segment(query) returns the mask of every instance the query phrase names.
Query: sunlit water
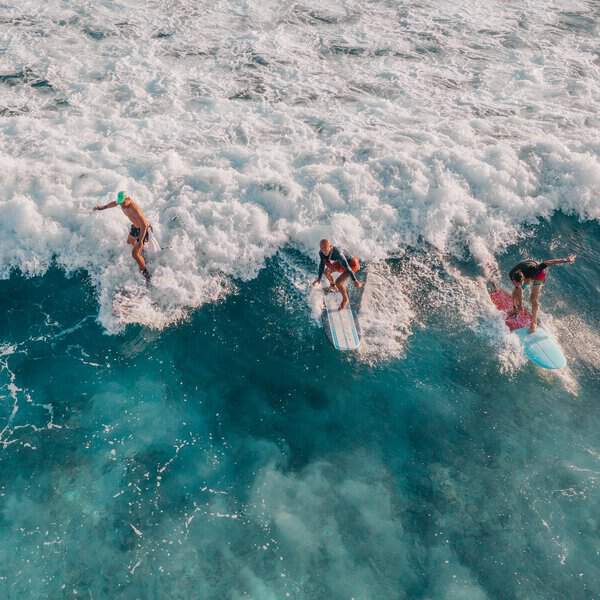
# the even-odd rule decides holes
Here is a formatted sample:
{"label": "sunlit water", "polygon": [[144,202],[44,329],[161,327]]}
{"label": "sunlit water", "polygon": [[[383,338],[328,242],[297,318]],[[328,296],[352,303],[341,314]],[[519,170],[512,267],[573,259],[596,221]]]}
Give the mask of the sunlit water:
{"label": "sunlit water", "polygon": [[[0,199],[0,470],[0,592],[2,598],[403,599],[600,598],[599,534],[600,484],[600,274],[600,212],[598,8],[594,2],[341,2],[337,3],[57,2],[0,5],[0,149],[4,191]],[[570,366],[559,374],[544,373],[525,361],[517,342],[488,302],[482,274],[497,267],[503,275],[523,256],[543,258],[577,253],[576,265],[553,267],[542,298],[543,320],[564,348]],[[310,290],[319,238],[329,236],[368,264],[367,286],[352,299],[363,338],[362,351],[349,357],[333,351],[322,328],[318,298]],[[124,244],[128,226],[119,211],[94,214],[89,210],[123,187],[142,203],[166,249],[148,260],[155,282],[135,306],[114,310],[121,289],[137,289],[141,280]]]}

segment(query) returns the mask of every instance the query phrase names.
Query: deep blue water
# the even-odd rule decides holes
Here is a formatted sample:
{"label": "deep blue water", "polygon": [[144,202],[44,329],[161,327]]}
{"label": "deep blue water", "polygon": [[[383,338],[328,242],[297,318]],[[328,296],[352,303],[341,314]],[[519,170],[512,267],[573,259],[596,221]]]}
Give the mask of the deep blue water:
{"label": "deep blue water", "polygon": [[[334,352],[306,304],[290,286],[280,257],[273,258],[254,281],[239,284],[239,292],[221,303],[203,307],[177,326],[159,332],[131,326],[121,335],[107,335],[96,320],[98,304],[84,272],[68,278],[55,267],[42,277],[26,278],[16,273],[0,284],[0,540],[0,589],[2,598],[262,598],[541,598],[595,598],[600,596],[598,549],[600,495],[599,376],[598,357],[600,228],[559,214],[499,259],[505,271],[523,255],[542,257],[577,252],[576,265],[553,268],[542,306],[559,323],[573,323],[573,338],[559,328],[577,390],[527,364],[512,372],[502,370],[492,342],[447,308],[430,313],[408,342],[406,357],[372,364]],[[473,264],[457,264],[466,275],[477,274]],[[293,255],[311,268],[309,258]]]}

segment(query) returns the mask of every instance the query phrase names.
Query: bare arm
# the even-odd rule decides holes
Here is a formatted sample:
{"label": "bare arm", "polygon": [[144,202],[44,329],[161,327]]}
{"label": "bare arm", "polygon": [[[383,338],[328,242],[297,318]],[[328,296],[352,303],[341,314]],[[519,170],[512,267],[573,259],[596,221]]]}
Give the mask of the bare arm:
{"label": "bare arm", "polygon": [[577,255],[571,255],[566,258],[550,259],[545,260],[542,262],[548,266],[551,266],[561,264],[571,264],[575,262],[576,256]]}
{"label": "bare arm", "polygon": [[521,311],[522,307],[523,296],[522,287],[515,287],[512,293],[513,307],[514,313],[517,314]]}
{"label": "bare arm", "polygon": [[149,224],[146,222],[144,222],[144,225],[141,229],[140,234],[136,247],[143,247],[149,227]]}
{"label": "bare arm", "polygon": [[97,205],[94,209],[95,211],[99,211],[107,209],[116,207],[117,205],[116,201],[112,201],[104,205]]}

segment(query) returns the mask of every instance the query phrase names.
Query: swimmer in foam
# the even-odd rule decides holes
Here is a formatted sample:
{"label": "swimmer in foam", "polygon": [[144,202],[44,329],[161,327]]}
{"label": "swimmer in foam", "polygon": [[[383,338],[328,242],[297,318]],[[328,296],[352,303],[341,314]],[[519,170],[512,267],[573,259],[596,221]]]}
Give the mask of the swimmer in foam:
{"label": "swimmer in foam", "polygon": [[[357,257],[348,257],[328,240],[324,239],[320,241],[320,249],[319,253],[320,261],[318,276],[314,281],[313,285],[319,284],[324,273],[329,282],[331,291],[338,290],[342,295],[342,301],[338,310],[342,310],[348,305],[349,301],[347,287],[348,279],[351,277],[356,288],[361,288],[364,284],[357,279],[356,274],[360,269],[360,263]],[[333,273],[340,273],[336,280],[333,279]]]}
{"label": "swimmer in foam", "polygon": [[531,291],[530,298],[532,310],[532,320],[529,332],[532,333],[536,331],[538,318],[539,306],[539,299],[542,288],[546,280],[546,269],[550,266],[561,264],[571,264],[575,262],[576,256],[572,254],[566,258],[554,259],[548,259],[539,263],[533,260],[526,260],[519,263],[510,271],[509,276],[514,286],[512,295],[513,303],[513,310],[512,315],[516,315],[523,309],[523,290],[531,285]]}
{"label": "swimmer in foam", "polygon": [[148,241],[150,232],[152,228],[151,224],[146,218],[139,205],[129,196],[125,192],[119,191],[116,200],[103,205],[96,206],[94,210],[99,211],[119,206],[123,212],[132,223],[129,234],[127,239],[127,243],[133,246],[132,255],[145,278],[149,284],[151,276],[147,269],[143,255],[144,246]]}

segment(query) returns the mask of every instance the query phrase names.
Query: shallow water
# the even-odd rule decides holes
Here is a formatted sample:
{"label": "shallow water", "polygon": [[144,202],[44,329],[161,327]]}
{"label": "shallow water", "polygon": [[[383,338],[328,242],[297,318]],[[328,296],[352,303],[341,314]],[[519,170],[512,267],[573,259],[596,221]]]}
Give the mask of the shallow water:
{"label": "shallow water", "polygon": [[[600,303],[600,173],[598,135],[598,10],[593,2],[435,2],[223,3],[108,1],[101,2],[28,1],[0,6],[0,156],[4,174],[0,213],[0,592],[2,598],[220,599],[583,599],[600,597],[598,554],[600,484]],[[498,272],[505,287],[507,271],[523,257],[545,258],[577,253],[576,265],[553,267],[542,297],[543,323],[558,337],[570,366],[552,375],[531,366],[486,297],[483,273]],[[318,297],[310,291],[318,240],[326,234],[367,264],[365,292],[352,297],[364,344],[350,357],[333,351],[322,328]],[[138,289],[139,278],[124,243],[126,224],[118,211],[92,215],[89,209],[122,187],[134,194],[152,220],[166,250],[148,260],[155,282],[136,305],[114,305],[122,290]]]}

